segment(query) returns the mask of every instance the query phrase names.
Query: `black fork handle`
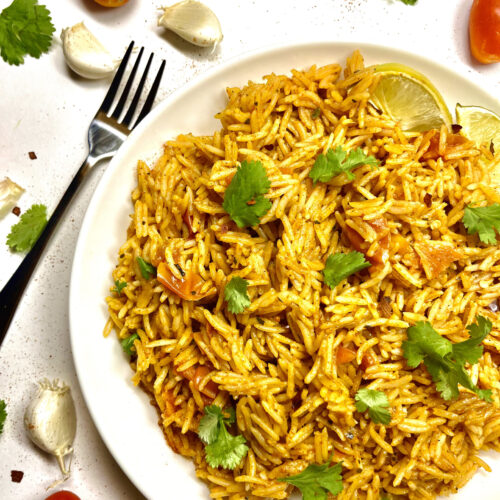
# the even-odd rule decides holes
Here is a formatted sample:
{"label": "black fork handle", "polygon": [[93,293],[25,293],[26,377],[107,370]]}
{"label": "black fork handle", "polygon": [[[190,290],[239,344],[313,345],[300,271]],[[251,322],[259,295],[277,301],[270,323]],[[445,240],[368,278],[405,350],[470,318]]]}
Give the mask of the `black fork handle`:
{"label": "black fork handle", "polygon": [[82,165],[68,187],[48,221],[43,231],[30,251],[25,257],[18,268],[0,292],[0,347],[4,339],[19,302],[43,252],[44,249],[57,225],[89,170],[94,164],[93,159],[87,158]]}

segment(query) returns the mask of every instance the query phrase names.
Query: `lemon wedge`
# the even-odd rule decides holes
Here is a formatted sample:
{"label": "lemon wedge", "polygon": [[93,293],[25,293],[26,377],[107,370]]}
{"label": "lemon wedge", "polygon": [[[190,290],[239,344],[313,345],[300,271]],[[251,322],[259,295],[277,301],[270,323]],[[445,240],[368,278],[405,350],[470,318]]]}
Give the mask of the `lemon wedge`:
{"label": "lemon wedge", "polygon": [[380,80],[371,97],[371,102],[379,109],[399,124],[403,131],[424,131],[439,127],[444,123],[449,129],[453,120],[442,96],[427,77],[410,67],[396,63],[387,63],[374,66],[375,73],[381,74]]}
{"label": "lemon wedge", "polygon": [[485,143],[488,147],[493,142],[493,150],[496,154],[492,161],[488,160],[483,156],[478,160],[484,164],[489,172],[489,181],[486,185],[482,186],[483,191],[487,194],[488,199],[494,202],[500,203],[500,154],[497,153],[500,151],[500,117],[493,112],[485,108],[478,106],[463,106],[456,104],[456,114],[457,124],[463,128],[459,132],[475,142],[477,146]]}
{"label": "lemon wedge", "polygon": [[500,150],[500,117],[492,111],[479,106],[463,106],[457,103],[456,108],[456,114],[457,124],[462,126],[461,133],[473,141],[479,146],[485,142],[488,146],[492,141],[495,151]]}

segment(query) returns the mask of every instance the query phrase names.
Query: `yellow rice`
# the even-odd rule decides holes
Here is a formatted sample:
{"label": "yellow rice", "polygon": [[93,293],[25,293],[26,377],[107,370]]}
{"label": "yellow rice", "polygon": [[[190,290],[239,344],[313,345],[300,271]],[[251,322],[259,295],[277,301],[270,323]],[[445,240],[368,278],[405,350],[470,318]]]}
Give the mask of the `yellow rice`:
{"label": "yellow rice", "polygon": [[[412,499],[425,499],[454,492],[468,482],[478,468],[490,469],[478,456],[479,449],[500,449],[499,373],[500,325],[494,305],[500,295],[500,247],[482,245],[476,236],[467,235],[461,221],[466,204],[498,201],[498,193],[489,186],[490,176],[481,155],[492,161],[492,153],[467,141],[446,150],[449,132],[445,129],[422,133],[403,132],[368,102],[378,79],[356,51],[348,60],[344,70],[337,64],[292,71],[290,76],[268,75],[263,82],[227,89],[228,105],[218,116],[223,127],[212,136],[183,135],[166,143],[163,155],[152,168],[139,160],[137,188],[133,192],[134,214],[112,278],[129,283],[120,295],[112,294],[107,299],[110,317],[104,333],[115,329],[120,340],[136,332],[133,381],[148,392],[158,410],[166,441],[176,452],[193,459],[197,475],[207,483],[212,498],[288,498],[294,487],[276,479],[298,473],[311,463],[325,463],[334,451],[333,462],[343,460],[343,491],[337,498],[378,499],[384,492]],[[494,402],[489,404],[461,386],[459,400],[443,401],[424,366],[409,370],[401,351],[407,328],[421,320],[429,321],[440,334],[457,343],[467,338],[466,328],[479,313],[494,322],[479,363],[467,369],[478,387],[492,389]],[[219,389],[214,404],[236,408],[237,430],[248,440],[249,452],[234,471],[209,468],[196,430],[207,402],[202,390],[214,382]],[[239,229],[222,208],[223,193],[242,160],[260,160],[269,174],[271,208],[256,228]],[[329,254],[353,251],[348,227],[366,241],[366,257],[376,256],[384,241],[370,221],[385,219],[391,236],[390,259],[350,277],[332,290],[324,284],[321,271]],[[340,145],[347,151],[358,147],[381,160],[381,167],[358,167],[352,183],[343,175],[314,186],[308,175],[318,154]],[[156,280],[143,280],[135,258],[139,255],[148,262],[164,260],[173,276],[182,280],[181,270],[201,275],[206,301],[184,301]],[[373,424],[367,414],[355,411],[354,396],[361,386],[386,392],[390,403],[392,419],[388,426]],[[445,242],[460,255],[436,276],[428,276],[419,250],[430,240]],[[223,295],[224,286],[233,275],[248,279],[251,306],[240,315],[229,314]],[[201,366],[209,368],[201,381],[188,380],[181,372]],[[356,353],[349,363],[336,363],[342,347]],[[193,235],[184,219],[190,213]],[[433,141],[439,153],[429,156]],[[406,253],[397,248],[410,244]]]}

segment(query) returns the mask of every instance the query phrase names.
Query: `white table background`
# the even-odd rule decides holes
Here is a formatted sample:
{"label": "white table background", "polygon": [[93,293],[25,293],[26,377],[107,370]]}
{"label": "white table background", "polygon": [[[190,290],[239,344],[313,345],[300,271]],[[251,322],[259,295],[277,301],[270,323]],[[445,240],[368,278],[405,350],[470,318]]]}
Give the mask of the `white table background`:
{"label": "white table background", "polygon": [[[420,54],[462,72],[480,77],[492,94],[500,97],[500,64],[484,66],[471,60],[468,43],[468,15],[472,0],[419,0],[414,7],[395,0],[205,0],[221,21],[224,39],[216,50],[197,48],[156,26],[159,2],[135,0],[118,9],[102,9],[91,0],[41,0],[51,11],[56,31],[52,48],[38,60],[28,57],[22,67],[9,66],[0,59],[0,179],[8,176],[27,190],[18,203],[24,213],[33,203],[43,203],[52,211],[86,155],[87,128],[109,85],[109,80],[91,81],[77,77],[66,67],[59,40],[60,30],[83,20],[92,31],[119,54],[132,38],[168,62],[157,101],[163,98],[209,68],[251,50],[287,42],[333,40],[365,42],[394,46]],[[68,331],[68,297],[71,265],[76,241],[86,208],[106,164],[99,165],[76,197],[50,243],[25,293],[0,351],[0,399],[6,400],[8,415],[0,443],[0,499],[43,499],[48,495],[44,489],[60,475],[55,459],[37,449],[28,439],[23,426],[24,410],[36,391],[36,382],[43,378],[57,378],[70,385],[76,406],[78,421],[71,477],[63,487],[78,494],[83,499],[134,499],[143,497],[121,471],[105,447],[93,424],[80,391],[73,364]],[[5,284],[22,259],[22,255],[10,253],[4,242],[12,224],[19,219],[10,214],[0,221],[0,288]],[[20,484],[11,482],[10,470],[22,470],[25,476]],[[0,10],[10,4],[12,0],[0,0]],[[36,152],[37,160],[29,160],[29,151]],[[167,484],[164,498],[169,497]]]}

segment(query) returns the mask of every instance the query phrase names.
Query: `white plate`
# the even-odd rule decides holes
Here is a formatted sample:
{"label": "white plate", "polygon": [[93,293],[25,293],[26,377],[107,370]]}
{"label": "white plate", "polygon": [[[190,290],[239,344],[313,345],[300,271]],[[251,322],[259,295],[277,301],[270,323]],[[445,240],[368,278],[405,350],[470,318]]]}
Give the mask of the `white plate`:
{"label": "white plate", "polygon": [[[208,499],[208,489],[196,476],[191,462],[173,453],[168,446],[158,425],[158,416],[147,395],[131,383],[132,372],[114,334],[105,340],[101,334],[108,315],[105,300],[111,281],[111,272],[116,262],[118,249],[125,240],[130,214],[134,211],[129,196],[135,186],[136,160],[152,158],[160,153],[164,141],[180,133],[211,134],[221,126],[213,116],[225,106],[225,87],[243,85],[250,79],[259,79],[265,74],[288,72],[293,68],[307,68],[313,64],[342,63],[358,47],[368,63],[400,62],[411,66],[428,76],[444,96],[452,111],[456,103],[481,105],[499,113],[500,109],[498,102],[470,79],[423,58],[391,48],[365,44],[330,42],[319,42],[269,49],[231,61],[198,78],[160,103],[130,136],[107,168],[87,210],[79,237],[73,263],[70,291],[70,323],[72,350],[77,373],[83,394],[95,424],[108,448],[123,470],[145,496],[152,499],[171,498]],[[480,497],[484,500],[498,498],[499,480],[481,471],[455,498],[460,499]],[[492,454],[487,461],[500,473],[500,459]]]}

